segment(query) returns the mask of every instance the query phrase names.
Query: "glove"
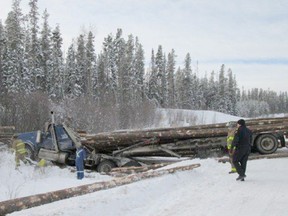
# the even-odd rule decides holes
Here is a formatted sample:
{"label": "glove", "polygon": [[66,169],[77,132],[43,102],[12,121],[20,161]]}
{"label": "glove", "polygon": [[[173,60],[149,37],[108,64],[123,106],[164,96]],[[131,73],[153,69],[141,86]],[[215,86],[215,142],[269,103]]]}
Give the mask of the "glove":
{"label": "glove", "polygon": [[235,152],[235,148],[234,150],[233,148],[229,150],[229,154],[232,156]]}

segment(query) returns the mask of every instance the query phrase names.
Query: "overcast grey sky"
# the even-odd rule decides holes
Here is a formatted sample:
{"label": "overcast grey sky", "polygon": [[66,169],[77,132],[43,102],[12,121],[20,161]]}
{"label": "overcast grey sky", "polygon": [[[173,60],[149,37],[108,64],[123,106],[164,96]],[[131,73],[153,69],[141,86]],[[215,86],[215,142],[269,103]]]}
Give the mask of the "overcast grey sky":
{"label": "overcast grey sky", "polygon": [[[163,46],[163,50],[167,53],[174,49],[177,56],[177,64],[182,65],[186,54],[190,52],[194,66],[198,63],[198,74],[201,78],[206,72],[209,76],[212,70],[216,72],[220,71],[221,64],[225,64],[226,69],[231,68],[236,77],[239,87],[271,89],[277,91],[288,91],[288,0],[241,0],[237,1],[225,0],[39,0],[38,4],[41,16],[46,7],[50,15],[49,22],[52,28],[59,23],[64,42],[65,48],[84,30],[92,30],[95,36],[96,53],[102,48],[103,39],[110,33],[116,34],[116,28],[122,28],[125,38],[129,33],[138,37],[144,48],[146,61],[150,61],[152,47],[156,51],[159,44]],[[4,22],[11,8],[12,0],[1,0],[0,9],[0,19]],[[28,0],[21,0],[21,7],[24,12],[28,12]]]}

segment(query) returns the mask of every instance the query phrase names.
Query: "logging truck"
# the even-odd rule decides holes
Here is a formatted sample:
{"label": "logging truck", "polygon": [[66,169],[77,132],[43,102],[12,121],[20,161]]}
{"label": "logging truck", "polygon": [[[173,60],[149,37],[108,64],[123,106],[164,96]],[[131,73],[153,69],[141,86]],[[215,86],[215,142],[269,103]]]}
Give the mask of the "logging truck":
{"label": "logging truck", "polygon": [[[113,167],[132,166],[139,166],[143,164],[143,158],[152,156],[163,157],[171,156],[179,158],[191,156],[206,157],[213,152],[224,152],[226,145],[227,127],[227,123],[173,128],[162,128],[146,130],[121,131],[93,134],[83,134],[77,133],[65,124],[55,124],[53,114],[52,117],[52,122],[45,125],[44,131],[38,131],[18,134],[18,138],[22,140],[25,144],[27,152],[27,156],[34,160],[41,158],[60,164],[75,165],[76,148],[83,145],[87,156],[85,162],[85,166],[95,169],[99,172],[109,172]],[[286,146],[286,139],[288,128],[288,118],[272,118],[266,119],[247,120],[246,123],[253,133],[252,149],[262,154],[271,154],[275,152],[277,148]]]}

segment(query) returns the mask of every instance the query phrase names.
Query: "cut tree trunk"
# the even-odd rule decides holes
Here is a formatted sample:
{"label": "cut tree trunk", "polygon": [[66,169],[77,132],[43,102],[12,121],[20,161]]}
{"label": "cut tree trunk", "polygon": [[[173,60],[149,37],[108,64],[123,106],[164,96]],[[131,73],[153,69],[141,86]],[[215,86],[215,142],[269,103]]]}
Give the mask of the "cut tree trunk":
{"label": "cut tree trunk", "polygon": [[[276,153],[264,155],[252,155],[254,154],[249,155],[248,160],[264,159],[268,159],[283,158],[288,157],[288,153],[282,152],[284,153]],[[219,161],[217,162],[221,162],[224,163],[229,162],[229,158],[222,158],[217,160]]]}
{"label": "cut tree trunk", "polygon": [[177,171],[182,171],[191,170],[195,168],[200,167],[200,164],[194,164],[190,165],[166,169],[134,174],[124,177],[120,178],[116,178],[110,181],[103,182],[99,182],[61,190],[40,194],[19,198],[14,199],[0,202],[0,215],[5,215],[11,213],[15,211],[19,211],[30,208],[42,205],[61,200],[94,192],[108,189],[123,185],[129,184],[135,182],[145,179],[161,176],[166,174],[173,173]]}
{"label": "cut tree trunk", "polygon": [[[227,137],[227,128],[212,128],[204,129],[200,126],[201,129],[188,129],[178,128],[160,132],[154,131],[143,131],[120,133],[116,132],[95,134],[96,135],[87,135],[84,137],[82,137],[82,143],[85,145],[91,145],[96,149],[109,151],[130,146],[137,142],[140,142],[144,140],[154,138],[159,140],[158,144],[170,143],[183,140],[192,139],[204,138],[223,137]],[[279,132],[288,130],[288,122],[286,121],[268,124],[268,120],[261,120],[256,124],[249,126],[253,133],[268,132]],[[145,144],[149,146],[149,143]]]}

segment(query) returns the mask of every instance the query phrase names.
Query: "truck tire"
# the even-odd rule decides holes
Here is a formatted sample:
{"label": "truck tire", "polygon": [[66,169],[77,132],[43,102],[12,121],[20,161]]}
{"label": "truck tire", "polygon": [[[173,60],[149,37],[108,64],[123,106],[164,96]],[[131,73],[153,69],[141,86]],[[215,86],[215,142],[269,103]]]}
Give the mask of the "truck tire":
{"label": "truck tire", "polygon": [[132,160],[127,163],[122,166],[126,167],[138,167],[142,166],[139,162]]}
{"label": "truck tire", "polygon": [[109,160],[104,160],[100,162],[97,167],[97,172],[102,173],[107,173],[111,171],[112,169],[112,168],[116,167],[116,165],[113,161]]}
{"label": "truck tire", "polygon": [[271,134],[263,134],[259,136],[256,141],[256,147],[259,153],[264,154],[271,154],[275,152],[277,150],[278,146],[278,142],[276,138],[276,137]]}
{"label": "truck tire", "polygon": [[32,148],[28,145],[26,143],[25,147],[26,151],[26,157],[31,159],[31,160],[35,161],[35,153]]}

